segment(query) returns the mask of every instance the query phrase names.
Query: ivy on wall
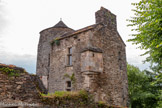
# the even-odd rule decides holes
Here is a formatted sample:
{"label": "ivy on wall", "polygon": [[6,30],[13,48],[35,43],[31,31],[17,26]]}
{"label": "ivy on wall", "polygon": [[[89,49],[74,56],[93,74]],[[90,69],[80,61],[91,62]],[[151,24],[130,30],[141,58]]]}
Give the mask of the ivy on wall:
{"label": "ivy on wall", "polygon": [[76,81],[75,74],[74,73],[70,76],[69,74],[65,74],[64,77],[69,78],[72,82],[73,85]]}
{"label": "ivy on wall", "polygon": [[51,45],[57,44],[55,45],[59,46],[60,44],[60,40],[59,39],[61,38],[56,38],[51,42]]}

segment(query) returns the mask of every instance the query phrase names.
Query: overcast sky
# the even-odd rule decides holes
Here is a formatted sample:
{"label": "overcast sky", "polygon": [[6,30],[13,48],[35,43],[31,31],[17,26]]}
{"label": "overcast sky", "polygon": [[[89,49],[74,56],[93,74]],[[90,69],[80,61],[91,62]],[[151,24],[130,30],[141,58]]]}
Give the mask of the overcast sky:
{"label": "overcast sky", "polygon": [[18,65],[16,66],[24,67],[27,71],[31,73],[35,73],[36,69],[36,64],[37,48],[39,37],[39,32],[44,29],[53,26],[62,18],[66,25],[75,30],[82,28],[95,23],[95,12],[100,9],[101,6],[105,7],[117,16],[117,22],[118,30],[120,34],[127,46],[126,48],[127,52],[127,59],[128,63],[138,66],[141,70],[149,68],[149,64],[143,64],[142,61],[146,58],[139,55],[145,52],[135,48],[138,46],[133,45],[129,42],[125,42],[131,37],[127,35],[132,34],[132,33],[129,27],[125,26],[129,23],[125,20],[133,16],[133,12],[130,10],[134,8],[131,4],[133,2],[137,2],[140,0],[0,0],[0,63],[11,64]]}

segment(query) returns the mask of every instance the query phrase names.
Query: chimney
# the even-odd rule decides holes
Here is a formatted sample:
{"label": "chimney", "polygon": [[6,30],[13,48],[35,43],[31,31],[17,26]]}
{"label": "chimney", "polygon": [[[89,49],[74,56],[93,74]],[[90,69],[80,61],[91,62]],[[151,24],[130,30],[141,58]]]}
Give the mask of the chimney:
{"label": "chimney", "polygon": [[95,14],[96,20],[96,24],[101,23],[110,29],[115,29],[116,31],[117,27],[116,20],[116,15],[115,15],[105,8],[103,7],[101,7],[100,10],[98,10]]}

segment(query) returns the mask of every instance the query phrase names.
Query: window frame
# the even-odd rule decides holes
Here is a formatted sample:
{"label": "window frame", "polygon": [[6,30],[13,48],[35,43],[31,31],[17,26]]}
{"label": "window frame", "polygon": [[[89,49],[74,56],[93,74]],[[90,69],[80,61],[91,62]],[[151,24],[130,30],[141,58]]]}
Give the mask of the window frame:
{"label": "window frame", "polygon": [[72,47],[69,47],[68,49],[68,53],[67,57],[68,55],[68,60],[67,64],[68,66],[72,66]]}

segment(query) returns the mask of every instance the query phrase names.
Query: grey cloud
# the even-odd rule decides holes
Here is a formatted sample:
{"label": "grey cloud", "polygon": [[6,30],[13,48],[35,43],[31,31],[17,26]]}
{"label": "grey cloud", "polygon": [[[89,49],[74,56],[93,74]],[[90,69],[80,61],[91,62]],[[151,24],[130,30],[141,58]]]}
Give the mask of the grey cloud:
{"label": "grey cloud", "polygon": [[145,60],[141,57],[140,56],[136,57],[138,56],[134,57],[128,57],[127,59],[128,63],[138,67],[140,70],[146,70],[144,69],[150,70],[150,69],[149,66],[150,68],[150,63],[146,62],[148,63],[144,63],[141,61]]}
{"label": "grey cloud", "polygon": [[3,41],[1,40],[2,34],[3,33],[5,29],[8,24],[8,22],[6,18],[5,18],[7,14],[5,8],[5,4],[4,2],[0,0],[0,63],[8,64],[12,64],[17,66],[25,68],[29,73],[35,73],[36,67],[36,56],[32,55],[22,55],[14,54],[6,52],[5,51],[5,47],[3,45]]}
{"label": "grey cloud", "polygon": [[0,63],[8,64],[12,64],[17,66],[25,68],[27,72],[32,73],[36,73],[36,56],[32,55],[22,55],[12,54],[5,52],[0,52]]}

